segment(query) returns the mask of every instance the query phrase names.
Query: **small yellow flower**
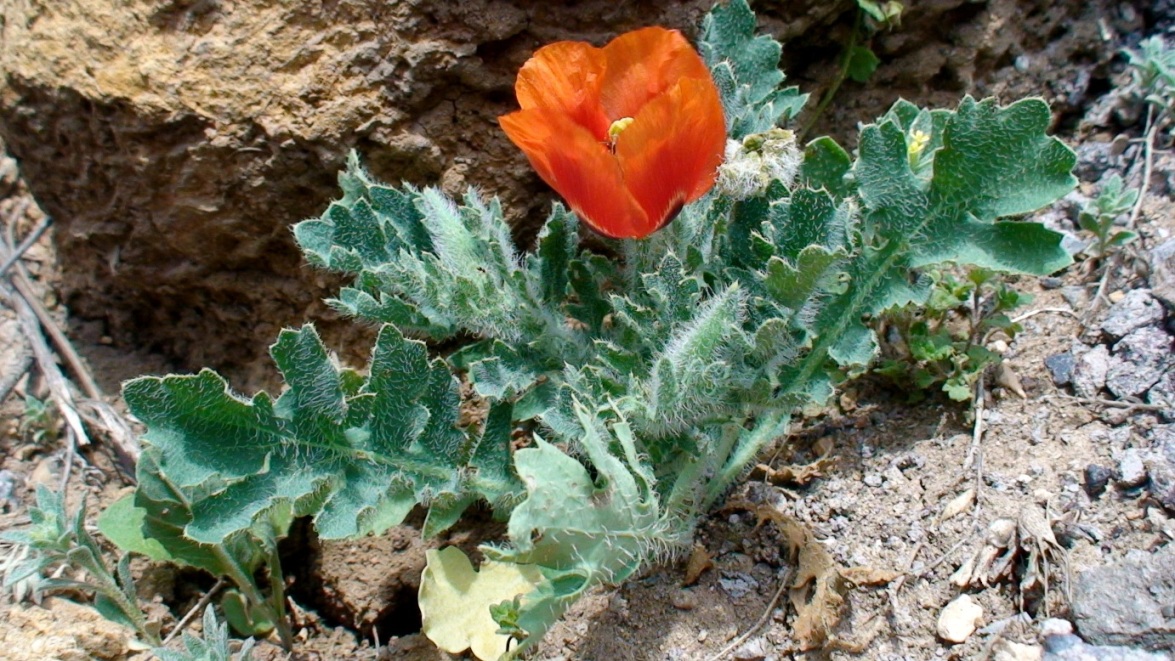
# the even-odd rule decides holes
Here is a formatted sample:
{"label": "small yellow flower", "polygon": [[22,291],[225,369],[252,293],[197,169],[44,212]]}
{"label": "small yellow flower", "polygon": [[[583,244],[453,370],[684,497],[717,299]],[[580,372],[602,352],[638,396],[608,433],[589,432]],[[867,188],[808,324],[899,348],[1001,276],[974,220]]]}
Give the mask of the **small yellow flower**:
{"label": "small yellow flower", "polygon": [[930,134],[921,130],[915,129],[910,133],[907,150],[910,163],[914,165],[930,140]]}

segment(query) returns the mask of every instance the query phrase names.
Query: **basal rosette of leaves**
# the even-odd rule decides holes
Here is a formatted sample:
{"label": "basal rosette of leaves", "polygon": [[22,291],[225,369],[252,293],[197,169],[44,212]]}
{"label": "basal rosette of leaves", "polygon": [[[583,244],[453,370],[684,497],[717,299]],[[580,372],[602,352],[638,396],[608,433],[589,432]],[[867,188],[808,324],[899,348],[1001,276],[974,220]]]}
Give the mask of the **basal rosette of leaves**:
{"label": "basal rosette of leaves", "polygon": [[[804,146],[794,180],[771,180],[764,190],[735,199],[718,188],[686,207],[671,224],[646,239],[615,241],[609,255],[581,249],[577,217],[557,204],[529,253],[515,245],[498,203],[472,191],[458,202],[433,189],[387,186],[365,172],[354,155],[339,180],[344,194],[320,216],[295,226],[295,236],[310,264],[354,277],[330,303],[347,314],[383,325],[366,371],[337,366],[311,327],[284,331],[271,351],[289,387],[278,397],[241,398],[215,373],[131,380],[123,392],[132,412],[148,426],[135,506],[143,538],[157,540],[175,559],[225,575],[225,556],[243,555],[236,572],[251,575],[295,517],[312,516],[321,537],[334,539],[381,533],[419,505],[428,508],[425,534],[446,530],[471,504],[487,501],[508,524],[508,539],[482,548],[494,562],[536,566],[544,580],[527,595],[503,594],[497,622],[520,642],[509,654],[532,645],[590,586],[622,582],[646,565],[689,547],[697,518],[716,502],[765,446],[783,437],[795,408],[825,403],[838,383],[861,372],[878,351],[875,335],[861,320],[894,306],[924,302],[930,290],[919,269],[949,263],[1031,274],[1048,274],[1070,263],[1057,234],[1016,218],[1050,203],[1074,188],[1072,151],[1047,134],[1048,106],[1033,98],[1006,106],[966,98],[956,110],[924,110],[900,101],[880,120],[863,128],[855,155],[823,137]],[[806,97],[782,85],[779,43],[754,33],[755,19],[744,1],[717,6],[703,23],[699,48],[722,97],[729,137],[750,150],[762,134],[796,114]],[[484,424],[458,428],[460,373],[489,406]],[[424,342],[471,338],[462,349],[444,358],[430,358]],[[533,431],[530,446],[511,450],[511,432],[520,426]],[[260,601],[256,585],[241,592]]]}

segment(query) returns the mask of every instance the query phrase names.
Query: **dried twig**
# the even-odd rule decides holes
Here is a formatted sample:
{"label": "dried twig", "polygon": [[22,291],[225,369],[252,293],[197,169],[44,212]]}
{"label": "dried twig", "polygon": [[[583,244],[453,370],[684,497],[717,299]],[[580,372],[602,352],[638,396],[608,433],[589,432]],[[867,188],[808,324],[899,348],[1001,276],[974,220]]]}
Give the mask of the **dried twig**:
{"label": "dried twig", "polygon": [[781,577],[779,585],[759,619],[749,628],[745,632],[734,639],[725,647],[717,653],[710,657],[707,661],[720,661],[746,641],[767,622],[778,603],[782,595],[791,585],[795,572],[795,568],[788,568]]}
{"label": "dried twig", "polygon": [[976,380],[972,408],[974,419],[972,437],[963,465],[963,471],[966,472],[975,466],[975,503],[974,516],[978,517],[982,504],[981,496],[983,484],[983,461],[981,443],[986,428],[983,418],[985,406],[986,392],[984,384],[987,371],[985,367]]}
{"label": "dried twig", "polygon": [[[42,220],[9,255],[0,264],[0,276],[4,275],[40,237],[48,228],[52,223],[51,217],[45,216]],[[20,217],[28,207],[28,202],[26,199],[17,209],[13,215],[16,217]]]}
{"label": "dried twig", "polygon": [[76,434],[75,441],[81,445],[89,445],[89,439],[75,405],[74,400],[67,381],[61,372],[52,352],[40,332],[41,327],[34,311],[25,298],[0,282],[0,294],[17,313],[25,335],[30,344],[38,366],[46,380],[52,397],[70,429]]}
{"label": "dried twig", "polygon": [[[11,284],[24,299],[35,315],[44,333],[51,338],[59,353],[77,379],[84,393],[92,399],[101,399],[103,395],[99,387],[70,341],[60,329],[41,303],[40,298],[35,291],[24,267],[19,261],[13,262],[13,272],[10,276]],[[15,243],[13,232],[13,223],[9,223],[6,229],[7,240],[0,241],[0,247],[4,253],[9,253],[9,247]]]}
{"label": "dried twig", "polygon": [[193,619],[206,608],[216,594],[227,582],[226,578],[220,577],[217,581],[200,599],[195,606],[187,612],[174,628],[162,642],[162,646],[165,647],[182,632]]}
{"label": "dried twig", "polygon": [[1074,396],[1063,393],[1055,393],[1046,395],[1040,399],[1045,400],[1055,398],[1059,398],[1083,404],[1092,405],[1100,405],[1109,407],[1143,411],[1163,411],[1170,407],[1135,402]]}
{"label": "dried twig", "polygon": [[[53,352],[45,341],[42,331],[51,332],[55,330],[62,340],[64,337],[52,322],[36,297],[29,280],[20,261],[20,251],[13,250],[15,221],[7,223],[5,238],[0,238],[0,252],[5,268],[12,268],[13,272],[7,277],[12,287],[0,280],[0,295],[16,313],[39,369],[46,379],[53,400],[66,422],[67,449],[61,479],[61,494],[65,497],[65,488],[70,477],[77,445],[89,445],[89,438],[75,404],[69,383],[61,372]],[[27,199],[19,208],[19,215],[23,215],[28,206]],[[26,240],[20,244],[22,250],[32,243]]]}
{"label": "dried twig", "polygon": [[125,472],[125,477],[134,482],[134,468],[141,452],[141,447],[137,440],[136,435],[124,416],[120,414],[109,404],[104,401],[91,399],[82,399],[77,401],[78,411],[83,420],[95,428],[102,429],[105,433],[104,441],[108,442],[115,451],[116,459]]}
{"label": "dried twig", "polygon": [[20,380],[28,371],[34,363],[34,357],[31,349],[26,345],[19,347],[15,363],[15,368],[9,372],[0,376],[0,404],[5,401]]}
{"label": "dried twig", "polygon": [[58,491],[62,494],[62,498],[65,499],[66,490],[72,471],[72,467],[76,454],[77,440],[74,431],[71,427],[67,427],[65,431],[66,439],[66,451]]}
{"label": "dried twig", "polygon": [[1057,308],[1049,307],[1029,311],[1012,319],[1012,323],[1019,323],[1038,314],[1049,313],[1055,313],[1069,316],[1080,320],[1080,316],[1073,311],[1065,308]]}
{"label": "dried twig", "polygon": [[970,532],[962,537],[938,558],[927,565],[917,576],[917,578],[926,578],[939,566],[949,559],[953,554],[973,539],[980,529],[976,519]]}

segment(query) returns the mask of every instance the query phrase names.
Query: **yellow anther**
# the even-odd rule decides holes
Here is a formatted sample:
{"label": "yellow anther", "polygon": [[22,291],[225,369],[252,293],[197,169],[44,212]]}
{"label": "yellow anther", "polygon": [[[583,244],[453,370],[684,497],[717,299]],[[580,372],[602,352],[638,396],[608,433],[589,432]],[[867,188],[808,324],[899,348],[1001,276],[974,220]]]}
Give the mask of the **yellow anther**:
{"label": "yellow anther", "polygon": [[612,122],[608,130],[608,134],[611,142],[615,143],[620,133],[633,123],[634,118],[630,117],[625,117]]}
{"label": "yellow anther", "polygon": [[930,141],[930,134],[924,131],[915,129],[911,133],[908,142],[908,156],[912,162],[920,155]]}

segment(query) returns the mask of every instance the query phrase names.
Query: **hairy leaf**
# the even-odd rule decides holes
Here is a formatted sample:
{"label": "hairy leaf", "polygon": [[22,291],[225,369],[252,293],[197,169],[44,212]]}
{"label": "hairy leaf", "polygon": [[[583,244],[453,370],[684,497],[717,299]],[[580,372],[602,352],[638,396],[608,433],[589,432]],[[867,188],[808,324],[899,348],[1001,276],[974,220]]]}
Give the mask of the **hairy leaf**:
{"label": "hairy leaf", "polygon": [[780,88],[786,76],[777,68],[783,47],[768,36],[755,35],[755,17],[745,0],[733,0],[729,3],[716,5],[703,21],[700,48],[703,57],[710,68],[722,97],[730,136],[737,139],[766,130],[797,115],[807,99],[807,94],[800,94],[796,87]]}
{"label": "hairy leaf", "polygon": [[269,511],[285,506],[293,516],[312,515],[323,537],[338,538],[382,531],[399,522],[416,503],[437,501],[446,508],[480,497],[495,503],[510,498],[519,486],[508,470],[508,428],[486,425],[486,434],[475,435],[456,428],[459,385],[441,361],[429,361],[423,343],[406,339],[392,327],[383,328],[373,352],[370,377],[351,392],[311,326],[284,332],[271,351],[290,387],[276,402],[263,393],[247,402],[231,394],[222,379],[207,370],[198,375],[139,379],[128,383],[123,392],[134,414],[150,427],[145,439],[158,454],[158,470],[169,478],[159,497],[139,489],[144,498],[181,500],[190,512],[190,521],[174,520],[175,534],[205,544],[223,544],[232,535],[248,530]]}

